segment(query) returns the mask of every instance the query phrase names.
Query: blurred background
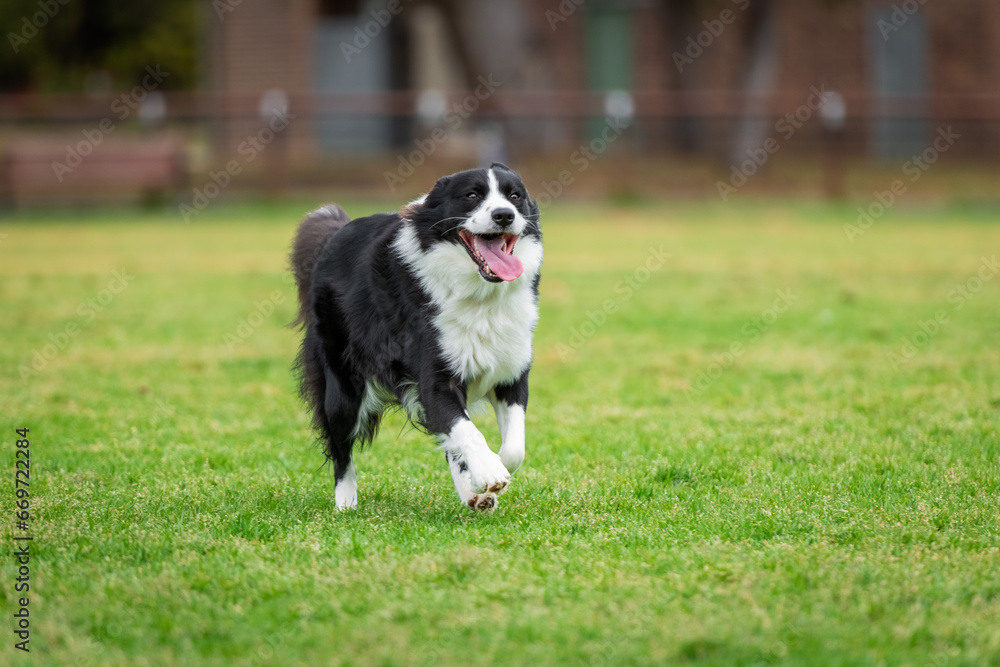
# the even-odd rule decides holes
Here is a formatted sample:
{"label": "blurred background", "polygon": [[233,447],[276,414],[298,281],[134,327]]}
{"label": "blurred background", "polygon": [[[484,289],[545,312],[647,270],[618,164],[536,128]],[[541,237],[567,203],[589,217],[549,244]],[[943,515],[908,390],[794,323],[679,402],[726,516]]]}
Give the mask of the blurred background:
{"label": "blurred background", "polygon": [[124,202],[175,206],[187,218],[217,199],[312,196],[316,190],[398,198],[425,191],[441,174],[502,159],[523,173],[532,192],[541,199],[611,197],[617,201],[660,196],[740,198],[750,195],[870,199],[894,177],[923,178],[919,196],[995,201],[1000,143],[1000,4],[990,0],[466,0],[161,0],[125,5],[105,0],[5,0],[0,10],[0,203],[9,208]]}
{"label": "blurred background", "polygon": [[[0,402],[8,419],[0,453],[14,470],[15,429],[31,430],[31,626],[37,665],[468,665],[470,654],[492,665],[1000,665],[1000,159],[1000,0],[141,0],[1,0],[0,25]],[[473,517],[455,500],[449,473],[431,439],[390,414],[375,446],[359,454],[359,510],[335,516],[333,480],[295,386],[297,288],[286,261],[296,224],[309,209],[336,200],[354,217],[400,208],[446,174],[495,160],[516,168],[544,212],[545,256],[532,361],[527,459],[493,517]],[[489,413],[473,418],[496,447],[500,431]],[[0,586],[0,608],[25,608],[12,587]]]}

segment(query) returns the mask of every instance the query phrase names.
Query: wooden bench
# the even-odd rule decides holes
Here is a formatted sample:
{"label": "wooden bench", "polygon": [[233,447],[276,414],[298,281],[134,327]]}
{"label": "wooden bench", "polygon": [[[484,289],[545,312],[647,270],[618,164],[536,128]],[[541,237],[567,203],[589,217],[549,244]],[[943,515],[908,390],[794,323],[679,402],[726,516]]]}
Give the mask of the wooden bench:
{"label": "wooden bench", "polygon": [[186,183],[187,178],[183,144],[179,138],[166,136],[151,137],[102,135],[94,128],[89,137],[84,132],[68,136],[63,140],[53,138],[19,139],[11,143],[4,157],[5,198],[18,207],[85,202],[160,200],[180,190]]}

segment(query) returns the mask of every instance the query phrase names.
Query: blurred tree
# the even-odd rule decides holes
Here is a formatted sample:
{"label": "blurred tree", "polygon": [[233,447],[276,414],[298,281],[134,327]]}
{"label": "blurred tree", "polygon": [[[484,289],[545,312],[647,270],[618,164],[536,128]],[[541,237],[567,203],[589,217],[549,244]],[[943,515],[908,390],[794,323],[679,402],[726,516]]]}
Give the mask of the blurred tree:
{"label": "blurred tree", "polygon": [[746,5],[746,20],[742,22],[741,59],[744,65],[738,84],[739,90],[748,96],[741,110],[741,118],[736,122],[729,155],[733,161],[744,158],[744,150],[757,148],[767,138],[769,121],[763,114],[766,106],[753,97],[764,99],[773,94],[778,84],[780,61],[775,9],[773,0],[757,0]]}
{"label": "blurred tree", "polygon": [[[741,16],[736,24],[739,36],[738,77],[723,84],[748,95],[743,108],[738,110],[739,119],[733,130],[727,157],[741,156],[746,148],[758,146],[766,136],[767,120],[760,112],[760,102],[775,91],[780,67],[778,34],[776,23],[778,9],[776,0],[660,0],[663,31],[672,51],[682,51],[687,39],[705,29],[703,21],[717,18],[722,10],[728,10]],[[700,152],[708,149],[712,140],[707,122],[692,111],[691,115],[682,114],[674,124],[674,142],[683,151]],[[707,83],[700,78],[710,75],[709,69],[690,67],[682,73],[673,73],[669,86],[678,91],[689,91],[719,87],[719,81]],[[863,0],[807,0],[812,3],[831,9],[840,5],[859,3]]]}
{"label": "blurred tree", "polygon": [[199,81],[199,11],[197,0],[151,0],[147,2],[124,3],[111,0],[3,0],[0,4],[0,35],[5,43],[0,48],[0,91],[76,92],[97,88],[126,89],[141,82],[146,66],[158,66],[170,75],[163,80],[163,89],[192,89]]}
{"label": "blurred tree", "polygon": [[[697,18],[701,9],[699,0],[661,0],[663,27],[668,47],[671,51],[682,51],[685,40],[695,28]],[[689,153],[702,150],[707,142],[707,132],[704,124],[693,114],[682,113],[673,124],[674,144],[681,150]],[[688,91],[697,87],[698,83],[696,77],[674,74],[674,69],[667,69],[671,75],[671,87],[679,91]],[[682,105],[685,98],[681,98]]]}

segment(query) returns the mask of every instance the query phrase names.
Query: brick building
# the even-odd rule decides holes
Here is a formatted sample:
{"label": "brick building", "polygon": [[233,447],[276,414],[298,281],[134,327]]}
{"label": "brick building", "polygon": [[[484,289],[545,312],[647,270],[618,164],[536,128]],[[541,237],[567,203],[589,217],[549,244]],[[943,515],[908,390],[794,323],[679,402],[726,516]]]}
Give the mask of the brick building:
{"label": "brick building", "polygon": [[[224,95],[231,112],[218,126],[219,150],[229,150],[261,124],[259,98],[269,91],[284,91],[296,118],[286,138],[292,155],[304,159],[384,151],[406,144],[422,132],[418,111],[430,116],[444,103],[439,96],[408,92],[473,90],[477,76],[488,74],[502,83],[499,93],[477,115],[502,118],[507,142],[543,151],[576,140],[588,130],[580,114],[533,113],[532,98],[513,94],[527,91],[626,90],[635,95],[641,151],[723,153],[740,140],[753,142],[786,107],[791,111],[816,87],[839,91],[847,98],[848,130],[845,140],[856,154],[891,156],[926,141],[938,124],[960,118],[974,140],[963,142],[965,152],[995,153],[1000,141],[995,94],[1000,93],[1000,4],[992,0],[705,0],[618,0],[466,0],[217,0],[206,13],[209,59],[208,88]],[[349,108],[324,103],[324,99],[373,93],[372,99]],[[808,149],[821,130],[818,124],[804,129],[799,148]],[[746,95],[707,102],[698,95],[734,91]],[[473,121],[454,130],[459,136],[481,126]]]}

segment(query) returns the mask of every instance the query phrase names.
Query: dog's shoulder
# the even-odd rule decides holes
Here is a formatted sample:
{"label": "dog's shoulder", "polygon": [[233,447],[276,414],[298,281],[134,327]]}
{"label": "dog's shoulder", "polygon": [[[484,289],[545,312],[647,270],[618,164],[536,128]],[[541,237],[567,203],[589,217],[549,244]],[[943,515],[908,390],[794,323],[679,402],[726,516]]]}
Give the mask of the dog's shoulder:
{"label": "dog's shoulder", "polygon": [[331,237],[322,251],[316,269],[323,275],[333,278],[348,278],[367,271],[371,268],[376,259],[387,256],[392,241],[397,234],[403,222],[397,213],[379,213],[352,220]]}
{"label": "dog's shoulder", "polygon": [[346,225],[333,237],[331,245],[334,252],[345,252],[353,254],[366,245],[376,244],[381,240],[391,239],[402,223],[400,216],[396,213],[377,213],[367,216],[353,219]]}

